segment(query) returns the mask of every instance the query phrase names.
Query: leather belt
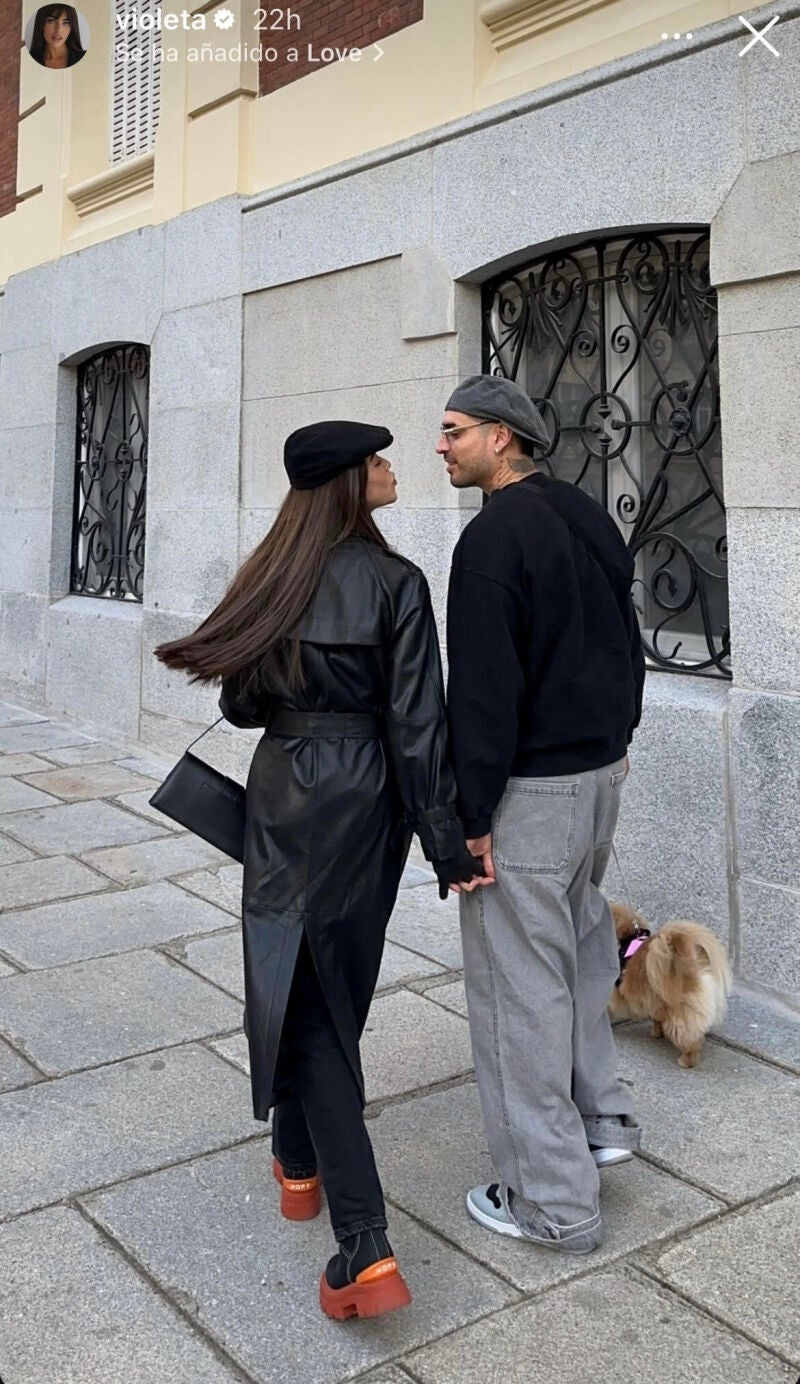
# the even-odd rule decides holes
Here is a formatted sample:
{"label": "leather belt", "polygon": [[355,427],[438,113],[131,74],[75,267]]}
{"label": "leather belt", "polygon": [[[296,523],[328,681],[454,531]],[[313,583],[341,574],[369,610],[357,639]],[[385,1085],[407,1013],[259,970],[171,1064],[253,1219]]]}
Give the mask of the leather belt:
{"label": "leather belt", "polygon": [[265,730],[268,735],[309,738],[343,738],[366,739],[380,738],[384,734],[382,719],[373,713],[306,712],[280,706],[271,709],[268,715]]}

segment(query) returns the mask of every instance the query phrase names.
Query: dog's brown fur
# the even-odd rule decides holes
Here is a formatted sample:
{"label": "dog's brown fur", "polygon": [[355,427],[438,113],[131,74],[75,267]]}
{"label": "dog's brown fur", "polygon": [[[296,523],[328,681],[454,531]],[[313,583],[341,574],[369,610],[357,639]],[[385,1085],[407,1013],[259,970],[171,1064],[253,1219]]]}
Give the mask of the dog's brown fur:
{"label": "dog's brown fur", "polygon": [[[679,1051],[678,1065],[689,1068],[696,1065],[708,1030],[723,1019],[732,982],[730,965],[720,942],[706,927],[691,921],[673,921],[664,925],[658,933],[646,939],[626,963],[619,986],[614,988],[609,1005],[612,1020],[631,1018],[650,1018],[653,1022],[653,1036],[667,1038]],[[637,936],[637,927],[647,927],[645,920],[625,905],[610,904],[618,941]]]}

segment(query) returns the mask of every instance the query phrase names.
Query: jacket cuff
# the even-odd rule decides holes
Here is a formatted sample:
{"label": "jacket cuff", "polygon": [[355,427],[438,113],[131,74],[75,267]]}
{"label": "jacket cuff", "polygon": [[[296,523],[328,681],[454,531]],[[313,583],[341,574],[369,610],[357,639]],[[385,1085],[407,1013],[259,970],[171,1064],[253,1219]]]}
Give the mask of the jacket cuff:
{"label": "jacket cuff", "polygon": [[490,833],[491,831],[492,820],[490,816],[485,816],[472,819],[464,819],[464,828],[467,839],[475,839]]}
{"label": "jacket cuff", "polygon": [[426,859],[431,863],[452,858],[462,853],[465,848],[465,836],[460,820],[456,815],[455,802],[445,808],[421,812],[409,825],[417,833]]}

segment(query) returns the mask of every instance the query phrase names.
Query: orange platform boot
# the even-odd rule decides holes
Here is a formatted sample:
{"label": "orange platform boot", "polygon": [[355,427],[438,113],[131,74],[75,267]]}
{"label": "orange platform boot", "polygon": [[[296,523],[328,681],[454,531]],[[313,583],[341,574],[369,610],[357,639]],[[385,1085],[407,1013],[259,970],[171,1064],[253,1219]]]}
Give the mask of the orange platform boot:
{"label": "orange platform boot", "polygon": [[376,1317],[408,1305],[412,1299],[408,1288],[400,1273],[384,1230],[379,1229],[364,1232],[340,1242],[339,1253],[330,1260],[320,1280],[320,1304],[324,1313],[333,1319],[344,1320],[353,1317]]}
{"label": "orange platform boot", "polygon": [[286,1178],[281,1165],[273,1156],[273,1174],[281,1187],[280,1211],[284,1218],[294,1221],[301,1221],[313,1219],[319,1214],[321,1207],[321,1182],[318,1174],[300,1179]]}

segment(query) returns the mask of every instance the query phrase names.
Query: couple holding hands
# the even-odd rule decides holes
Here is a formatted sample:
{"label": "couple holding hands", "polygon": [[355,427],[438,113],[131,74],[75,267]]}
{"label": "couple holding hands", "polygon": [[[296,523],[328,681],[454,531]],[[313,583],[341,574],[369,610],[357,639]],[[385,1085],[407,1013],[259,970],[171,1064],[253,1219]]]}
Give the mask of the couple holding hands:
{"label": "couple holding hands", "polygon": [[534,452],[550,447],[543,419],[523,390],[507,379],[479,375],[463,381],[448,400],[436,449],[455,488],[478,486],[489,500],[464,529],[453,554],[447,609],[447,705],[429,591],[423,572],[387,544],[372,515],[397,497],[386,429],[353,422],[320,422],[290,435],[283,456],[291,487],[270,531],[242,566],[220,604],[195,632],[156,651],[165,663],[205,682],[222,679],[222,712],[235,726],[264,728],[248,777],[243,909],[247,1023],[255,1117],[273,1120],[273,1165],[284,1215],[299,1220],[318,1214],[323,1185],[338,1249],[321,1275],[320,1305],[331,1317],[375,1316],[411,1301],[389,1242],[382,1189],[363,1115],[365,1095],[358,1045],[378,978],[385,934],[414,832],[439,881],[441,898],[458,891],[471,1038],[487,1138],[498,1182],[468,1192],[468,1213],[487,1229],[562,1252],[587,1253],[601,1243],[598,1167],[628,1159],[641,1138],[627,1090],[618,1080],[606,1002],[618,972],[617,944],[607,903],[599,889],[610,853],[632,734],[640,715],[645,666],[631,593],[633,561],[610,515],[583,491],[535,469]]}

